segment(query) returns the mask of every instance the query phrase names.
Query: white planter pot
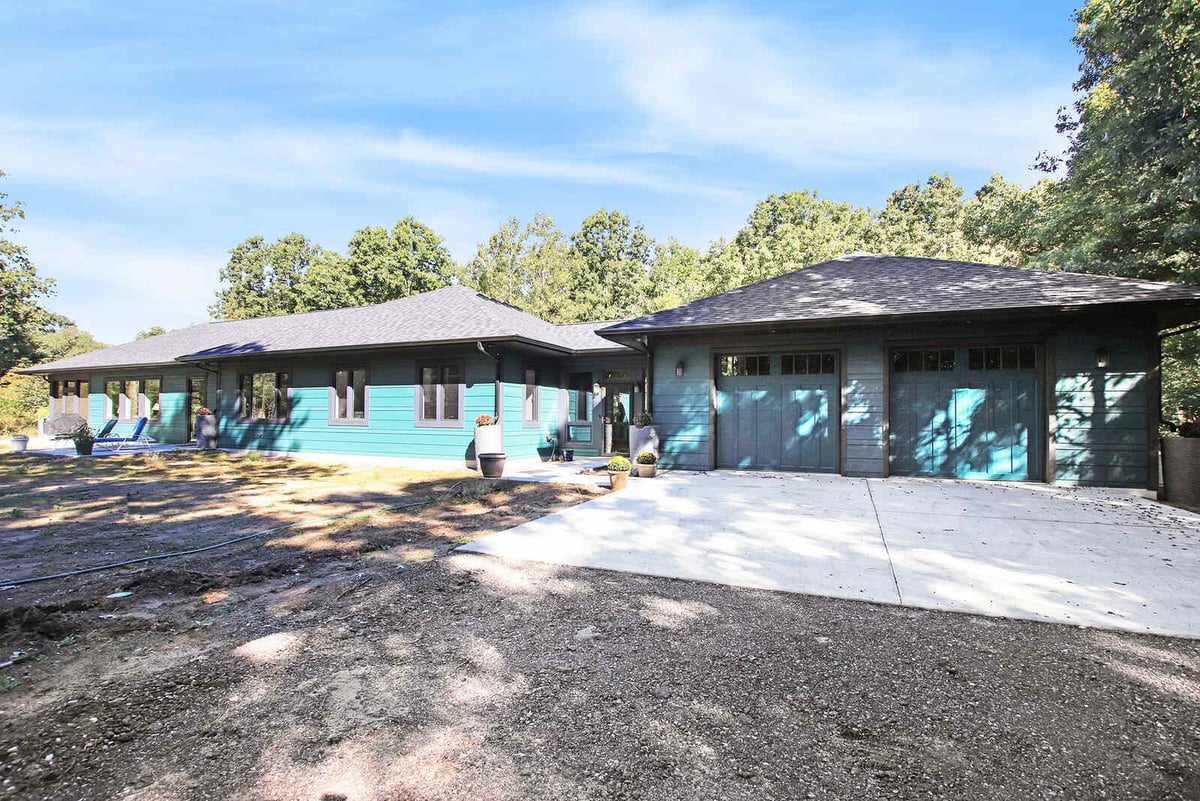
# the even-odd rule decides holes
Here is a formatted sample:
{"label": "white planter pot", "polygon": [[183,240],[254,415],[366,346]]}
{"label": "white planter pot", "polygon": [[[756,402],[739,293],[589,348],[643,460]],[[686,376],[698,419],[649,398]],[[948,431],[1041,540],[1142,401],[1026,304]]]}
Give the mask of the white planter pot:
{"label": "white planter pot", "polygon": [[476,458],[482,454],[497,454],[504,453],[502,425],[497,424],[486,426],[476,426],[474,436]]}
{"label": "white planter pot", "polygon": [[11,437],[10,441],[12,450],[14,452],[25,452],[27,449],[29,438],[24,435],[16,435]]}
{"label": "white planter pot", "polygon": [[215,415],[197,415],[195,421],[196,444],[198,449],[209,450],[216,449],[218,444],[217,437],[217,424]]}
{"label": "white planter pot", "polygon": [[635,426],[630,426],[630,458],[635,459],[640,452],[648,451],[657,457],[661,456],[659,434],[656,426],[652,425],[646,426]]}

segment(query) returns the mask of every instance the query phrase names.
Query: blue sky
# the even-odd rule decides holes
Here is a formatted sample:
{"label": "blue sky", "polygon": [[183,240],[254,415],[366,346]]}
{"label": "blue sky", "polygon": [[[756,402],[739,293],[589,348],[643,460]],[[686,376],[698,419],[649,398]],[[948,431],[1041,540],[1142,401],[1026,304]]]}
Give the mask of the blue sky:
{"label": "blue sky", "polygon": [[1078,56],[1071,44],[1073,2],[878,2],[529,4],[357,2],[210,1],[187,4],[43,0],[0,5],[0,45],[7,65],[0,92],[0,190],[26,203],[27,219],[16,237],[59,290],[47,305],[114,344],[153,324],[177,327],[203,320],[229,247],[254,234],[275,238],[296,230],[339,252],[355,228],[414,215],[442,234],[455,257],[463,261],[506,218],[548,211],[568,234],[597,207],[615,208],[642,220],[655,238],[674,236],[700,248],[737,230],[757,201],[771,193],[812,187],[835,199],[879,206],[893,188],[947,170],[972,191],[994,171],[1025,182],[1037,151],[1062,147],[1054,132],[1055,109],[1071,101]]}

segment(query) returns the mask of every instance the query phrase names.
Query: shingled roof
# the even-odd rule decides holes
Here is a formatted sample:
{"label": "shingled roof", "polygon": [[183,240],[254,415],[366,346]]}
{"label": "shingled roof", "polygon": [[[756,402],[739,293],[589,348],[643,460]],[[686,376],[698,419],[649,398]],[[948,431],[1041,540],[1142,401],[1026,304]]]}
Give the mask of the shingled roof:
{"label": "shingled roof", "polygon": [[478,341],[518,341],[568,354],[624,347],[591,333],[600,323],[560,327],[463,286],[450,286],[376,305],[234,321],[206,323],[29,368],[23,372],[38,373],[98,368],[158,366],[183,361],[203,361],[247,355],[377,348]]}
{"label": "shingled roof", "polygon": [[1065,309],[1112,304],[1182,302],[1200,302],[1200,287],[1085,274],[912,257],[854,253],[676,307],[602,328],[599,335],[616,337],[647,332],[728,326],[750,326],[791,323],[872,322],[904,316],[939,315],[985,311]]}

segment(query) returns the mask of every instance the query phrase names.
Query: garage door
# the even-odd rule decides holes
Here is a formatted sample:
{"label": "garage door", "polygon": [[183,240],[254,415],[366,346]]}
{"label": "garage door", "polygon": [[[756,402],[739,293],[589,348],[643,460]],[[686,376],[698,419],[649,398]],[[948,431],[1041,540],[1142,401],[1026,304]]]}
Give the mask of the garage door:
{"label": "garage door", "polygon": [[1015,345],[1001,344],[950,348],[906,348],[891,351],[890,448],[891,472],[900,475],[1022,480],[1042,479],[1043,427],[1042,403],[1043,393],[1041,348],[1033,344]]}
{"label": "garage door", "polygon": [[801,352],[780,354],[743,353],[718,356],[717,364],[717,467],[762,470],[836,471],[838,466],[838,401],[840,390],[837,355],[832,352]]}

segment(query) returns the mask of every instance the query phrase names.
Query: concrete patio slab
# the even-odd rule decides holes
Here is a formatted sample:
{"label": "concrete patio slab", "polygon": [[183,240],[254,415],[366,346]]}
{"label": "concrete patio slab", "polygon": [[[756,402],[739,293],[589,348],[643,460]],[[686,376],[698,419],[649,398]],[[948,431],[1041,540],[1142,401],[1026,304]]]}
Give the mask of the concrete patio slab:
{"label": "concrete patio slab", "polygon": [[838,476],[720,472],[708,474],[667,473],[654,480],[631,479],[629,488],[462,547],[504,558],[617,570],[750,587],[930,608],[1200,638],[1200,517],[1123,491],[1050,487],[1046,485],[909,479],[851,479]]}

